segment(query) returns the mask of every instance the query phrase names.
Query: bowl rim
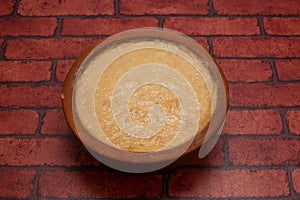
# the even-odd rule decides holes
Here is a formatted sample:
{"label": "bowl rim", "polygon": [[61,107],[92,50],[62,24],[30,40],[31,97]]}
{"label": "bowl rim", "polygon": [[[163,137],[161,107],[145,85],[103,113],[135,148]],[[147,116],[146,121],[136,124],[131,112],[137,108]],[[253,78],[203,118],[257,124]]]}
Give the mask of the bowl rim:
{"label": "bowl rim", "polygon": [[[82,140],[76,128],[73,115],[73,110],[72,108],[73,104],[72,99],[73,101],[73,90],[77,75],[82,65],[90,55],[99,45],[105,45],[105,43],[108,43],[115,38],[116,38],[123,34],[128,33],[139,31],[148,31],[161,32],[161,33],[165,32],[177,35],[178,36],[183,37],[197,44],[205,53],[208,58],[213,62],[217,69],[223,82],[225,92],[226,106],[226,114],[228,110],[229,104],[229,90],[228,83],[223,72],[221,68],[214,58],[198,43],[193,39],[189,37],[182,33],[173,30],[167,29],[158,28],[150,27],[143,27],[145,28],[132,29],[115,34],[97,42],[89,47],[82,53],[80,55],[72,65],[65,79],[63,87],[61,96],[63,111],[65,117],[68,125],[76,137],[82,142]],[[188,154],[198,148],[200,148],[201,144],[185,151],[184,151],[182,155]],[[104,144],[111,148],[115,148],[106,144]],[[117,149],[121,152],[122,150]]]}

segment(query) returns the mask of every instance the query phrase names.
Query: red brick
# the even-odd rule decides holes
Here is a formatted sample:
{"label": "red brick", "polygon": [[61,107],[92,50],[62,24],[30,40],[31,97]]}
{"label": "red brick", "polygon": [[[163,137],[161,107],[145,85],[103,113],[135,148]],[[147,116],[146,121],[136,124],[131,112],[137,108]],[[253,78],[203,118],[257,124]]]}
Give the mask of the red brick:
{"label": "red brick", "polygon": [[5,55],[9,59],[36,59],[59,58],[74,58],[78,56],[86,49],[92,45],[102,40],[98,39],[71,38],[51,39],[36,39],[14,40],[7,41],[7,45]]}
{"label": "red brick", "polygon": [[287,123],[290,131],[291,133],[300,135],[300,110],[289,110],[286,114]]}
{"label": "red brick", "polygon": [[81,15],[112,15],[114,12],[114,5],[113,0],[89,0],[85,1],[77,0],[65,0],[61,1],[43,0],[22,0],[19,5],[18,12],[20,15],[27,16],[50,16]]}
{"label": "red brick", "polygon": [[45,81],[49,81],[51,78],[52,67],[52,63],[50,62],[40,61],[34,62],[30,61],[26,62],[12,61],[1,61],[0,64],[0,68],[1,72],[0,77],[0,81],[17,82],[32,82]]}
{"label": "red brick", "polygon": [[219,139],[219,140],[210,153],[205,157],[201,159],[199,159],[198,153],[199,155],[199,151],[198,149],[185,156],[184,156],[177,161],[176,160],[172,167],[179,166],[223,166],[225,157],[223,150],[224,146],[224,143],[222,139]]}
{"label": "red brick", "polygon": [[235,110],[230,110],[227,115],[225,125],[222,133],[231,134],[242,134],[240,135],[249,134],[259,134],[257,135],[264,134],[280,134],[282,130],[282,124],[280,115],[278,111],[270,110],[241,110],[243,111]]}
{"label": "red brick", "polygon": [[209,46],[206,38],[200,37],[193,37],[193,39],[197,41],[208,53],[209,51]]}
{"label": "red brick", "polygon": [[41,166],[45,165],[50,166],[97,166],[101,164],[93,158],[79,141],[71,139],[58,139],[54,138],[40,139],[31,139],[9,138],[0,138],[0,146],[4,147],[6,148],[0,148],[0,165],[17,166]]}
{"label": "red brick", "polygon": [[0,88],[1,97],[0,100],[0,107],[32,107],[36,108],[53,107],[61,107],[61,93],[62,87],[60,86],[10,86],[2,85]]}
{"label": "red brick", "polygon": [[57,81],[62,82],[64,81],[66,77],[69,70],[74,62],[74,60],[61,60],[63,61],[58,61],[56,69],[56,77]]}
{"label": "red brick", "polygon": [[8,19],[0,19],[0,30],[1,28],[0,36],[50,36],[54,34],[55,29],[57,25],[57,20],[53,18],[10,18]]}
{"label": "red brick", "polygon": [[173,197],[182,198],[186,197],[203,198],[235,198],[242,197],[247,198],[270,197],[285,196],[289,195],[288,181],[287,179],[286,172],[283,170],[242,170],[196,170],[182,170],[172,173],[169,182],[169,195]]}
{"label": "red brick", "polygon": [[239,84],[229,85],[229,93],[230,105],[233,106],[261,107],[268,106],[298,106],[300,102],[300,95],[299,84],[257,84],[251,85]]}
{"label": "red brick", "polygon": [[268,62],[263,61],[259,60],[217,60],[220,65],[224,73],[227,80],[233,82],[255,82],[270,81],[272,77],[272,70]]}
{"label": "red brick", "polygon": [[0,55],[2,55],[2,49],[3,41],[5,40],[1,39],[0,40]]}
{"label": "red brick", "polygon": [[297,170],[293,171],[292,176],[293,185],[294,189],[297,194],[300,194],[300,169],[295,169]]}
{"label": "red brick", "polygon": [[229,158],[231,162],[235,165],[259,166],[264,165],[262,166],[281,165],[291,165],[296,164],[296,165],[300,164],[300,139],[260,139],[233,138],[228,140],[229,152]]}
{"label": "red brick", "polygon": [[300,19],[298,18],[265,18],[264,20],[264,24],[265,32],[270,35],[300,35],[300,27],[299,29]]}
{"label": "red brick", "polygon": [[66,198],[143,198],[159,198],[162,192],[162,176],[160,175],[151,174],[141,175],[127,174],[114,171],[110,172],[106,171],[99,171],[79,172],[73,171],[69,172],[59,170],[55,171],[46,171],[42,173],[39,182],[40,188],[39,186],[38,193],[43,197]]}
{"label": "red brick", "polygon": [[4,169],[0,169],[0,178],[1,176],[0,186],[1,190],[0,191],[0,197],[3,198],[29,198],[34,188],[33,181],[37,173],[33,170],[24,170]]}
{"label": "red brick", "polygon": [[43,123],[41,131],[42,134],[49,135],[71,135],[72,133],[65,120],[64,115],[62,111],[54,110],[49,110],[51,111],[47,111],[45,116],[43,119]]}
{"label": "red brick", "polygon": [[213,2],[214,8],[217,13],[217,14],[228,15],[298,15],[300,14],[299,5],[300,7],[300,2],[297,0],[284,0],[286,1],[278,0],[266,0],[268,1],[254,0],[249,1],[247,0],[232,0],[229,2],[226,0],[214,0]]}
{"label": "red brick", "polygon": [[300,80],[300,60],[282,60],[280,61],[276,61],[276,67],[278,75],[278,80],[287,81],[293,81]]}
{"label": "red brick", "polygon": [[28,110],[13,110],[9,111],[0,111],[0,134],[35,134],[35,132],[37,128],[39,119],[39,115],[36,112]]}
{"label": "red brick", "polygon": [[257,19],[251,18],[197,18],[180,17],[176,18],[167,18],[164,24],[164,27],[182,32],[189,35],[255,35],[260,33]]}
{"label": "red brick", "polygon": [[130,29],[138,28],[143,27],[157,27],[158,23],[158,21],[154,18],[97,18],[95,19],[64,19],[62,27],[62,35],[109,35],[113,34]]}
{"label": "red brick", "polygon": [[12,14],[13,12],[15,1],[16,0],[1,0],[0,3],[0,16],[3,16]]}
{"label": "red brick", "polygon": [[184,1],[180,0],[163,0],[165,1],[157,0],[121,0],[120,3],[120,10],[121,14],[132,15],[156,14],[160,15],[179,14],[199,14],[203,15],[208,14],[208,1],[206,0],[188,0]]}
{"label": "red brick", "polygon": [[252,38],[242,37],[238,38],[234,37],[229,37],[227,38],[217,38],[213,39],[214,54],[219,57],[273,57],[277,58],[294,57],[299,57],[300,47],[300,38]]}

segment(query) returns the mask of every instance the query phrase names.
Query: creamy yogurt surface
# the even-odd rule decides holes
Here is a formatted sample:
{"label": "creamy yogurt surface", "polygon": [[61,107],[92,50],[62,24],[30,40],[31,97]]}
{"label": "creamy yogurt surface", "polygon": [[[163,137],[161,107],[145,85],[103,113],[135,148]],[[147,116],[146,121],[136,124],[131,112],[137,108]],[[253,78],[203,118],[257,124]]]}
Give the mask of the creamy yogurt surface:
{"label": "creamy yogurt surface", "polygon": [[215,106],[216,88],[212,77],[208,68],[198,56],[183,46],[168,41],[156,39],[152,40],[146,38],[122,43],[108,47],[87,63],[76,79],[74,90],[75,97],[74,102],[77,116],[87,131],[97,139],[111,146],[124,150],[134,152],[152,152],[172,148],[190,141],[208,125]]}

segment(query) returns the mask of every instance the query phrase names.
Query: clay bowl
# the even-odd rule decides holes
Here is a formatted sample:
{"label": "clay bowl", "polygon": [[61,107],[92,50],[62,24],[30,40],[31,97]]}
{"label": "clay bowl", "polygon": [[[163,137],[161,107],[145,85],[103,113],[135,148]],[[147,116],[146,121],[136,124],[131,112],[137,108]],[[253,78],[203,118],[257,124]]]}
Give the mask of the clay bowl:
{"label": "clay bowl", "polygon": [[[176,163],[180,163],[180,158],[186,157],[192,152],[198,151],[205,144],[209,144],[209,148],[205,149],[205,155],[210,151],[217,139],[223,126],[228,108],[228,87],[227,82],[221,69],[209,54],[194,40],[178,32],[163,29],[147,28],[140,28],[127,31],[109,37],[103,41],[90,47],[78,57],[68,73],[64,83],[62,94],[62,102],[64,114],[67,122],[71,129],[77,137],[85,146],[92,155],[101,162],[111,167],[121,171],[139,173],[153,171],[163,168],[178,160]],[[133,41],[145,41],[153,41],[157,40],[162,41],[188,49],[192,54],[202,61],[204,67],[208,70],[213,82],[214,87],[216,90],[214,98],[214,105],[209,122],[196,133],[192,140],[171,148],[152,152],[133,152],[115,147],[104,142],[95,137],[82,121],[82,116],[79,116],[77,103],[75,98],[79,98],[76,88],[78,88],[78,81],[84,72],[89,68],[90,64],[93,60],[107,49],[113,46],[118,46],[125,43],[129,43]]]}

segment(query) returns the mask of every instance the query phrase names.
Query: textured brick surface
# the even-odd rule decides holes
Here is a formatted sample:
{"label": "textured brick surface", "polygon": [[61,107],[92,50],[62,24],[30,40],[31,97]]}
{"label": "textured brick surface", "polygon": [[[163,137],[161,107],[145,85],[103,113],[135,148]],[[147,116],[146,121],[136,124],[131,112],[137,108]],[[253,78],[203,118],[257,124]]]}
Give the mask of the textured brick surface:
{"label": "textured brick surface", "polygon": [[133,15],[156,14],[160,15],[177,14],[202,14],[200,15],[208,14],[208,0],[168,0],[160,1],[162,0],[121,0],[120,3],[120,14]]}
{"label": "textured brick surface", "polygon": [[22,19],[15,18],[12,18],[8,19],[0,19],[0,30],[1,28],[0,36],[50,36],[54,34],[54,31],[57,25],[57,20],[53,18],[20,18]]}
{"label": "textured brick surface", "polygon": [[220,139],[217,143],[216,145],[210,153],[205,158],[201,159],[199,159],[199,150],[194,151],[190,154],[180,159],[180,161],[175,162],[174,165],[192,166],[202,166],[206,167],[211,166],[220,166],[224,165],[224,161],[225,157],[223,149],[224,149],[224,142]]}
{"label": "textured brick surface", "polygon": [[5,40],[1,39],[0,40],[0,55],[2,55],[2,50],[3,52],[2,48],[3,42]]}
{"label": "textured brick surface", "polygon": [[62,30],[62,34],[65,35],[109,35],[130,29],[142,27],[157,27],[158,23],[156,19],[154,18],[98,18],[96,19],[66,19],[63,21]]}
{"label": "textured brick surface", "polygon": [[265,61],[257,60],[217,60],[220,65],[224,73],[227,80],[233,82],[257,82],[270,81],[272,77],[272,71],[269,63]]}
{"label": "textured brick surface", "polygon": [[98,198],[108,198],[106,197],[115,198],[156,198],[160,197],[162,190],[162,179],[161,175],[130,175],[117,172],[94,171],[84,172],[68,172],[59,170],[57,171],[46,171],[41,174],[39,182],[40,186],[38,192],[41,196],[60,198]]}
{"label": "textured brick surface", "polygon": [[285,170],[259,170],[255,171],[243,170],[182,170],[171,174],[169,185],[169,194],[173,197],[188,197],[211,198],[227,198],[246,197],[251,198],[266,197],[287,196],[289,193],[287,178]]}
{"label": "textured brick surface", "polygon": [[299,29],[300,19],[298,18],[265,18],[264,21],[264,25],[265,31],[267,34],[274,35],[300,35],[300,27]]}
{"label": "textured brick surface", "polygon": [[219,57],[245,57],[249,58],[256,57],[268,57],[281,58],[288,57],[286,58],[293,57],[299,57],[300,47],[300,38],[252,38],[244,37],[238,38],[230,37],[226,38],[216,38],[213,40],[214,54]]}
{"label": "textured brick surface", "polygon": [[0,3],[0,16],[10,15],[13,11],[13,7],[15,2],[15,0],[1,0]]}
{"label": "textured brick surface", "polygon": [[252,165],[256,166],[265,165],[300,165],[300,139],[243,139],[237,138],[235,139],[231,139],[228,141],[229,149],[229,158],[231,162],[235,165]]}
{"label": "textured brick surface", "polygon": [[28,110],[13,110],[11,111],[0,111],[0,134],[34,134],[37,129],[38,124],[39,116],[36,112]]}
{"label": "textured brick surface", "polygon": [[293,81],[300,80],[300,60],[282,60],[276,62],[276,67],[278,75],[278,79],[284,81]]}
{"label": "textured brick surface", "polygon": [[50,38],[52,39],[36,39],[14,40],[10,40],[7,45],[5,55],[9,59],[35,59],[58,58],[73,58],[77,57],[81,53],[90,46],[100,41],[99,39],[90,38],[86,39],[80,38],[70,38],[56,39]]}
{"label": "textured brick surface", "polygon": [[213,0],[214,8],[217,14],[230,15],[299,15],[300,13],[299,9],[298,9],[300,4],[298,0],[284,0],[286,1],[278,0],[265,0],[267,1],[254,0],[250,1],[246,0],[232,0],[229,2],[226,0]]}
{"label": "textured brick surface", "polygon": [[300,101],[300,95],[299,84],[284,84],[286,85],[278,84],[262,84],[248,85],[238,84],[236,85],[232,85],[229,87],[230,105],[235,106],[244,106],[248,107],[249,106],[253,107],[274,106],[287,106],[285,107],[295,106],[299,105]]}
{"label": "textured brick surface", "polygon": [[183,32],[190,35],[254,35],[260,33],[257,20],[253,18],[191,18],[186,17],[182,18],[167,18],[163,27]]}
{"label": "textured brick surface", "polygon": [[72,133],[66,122],[62,111],[54,110],[49,110],[51,111],[47,111],[45,117],[43,118],[43,122],[42,126],[41,133],[47,135],[71,135]]}
{"label": "textured brick surface", "polygon": [[234,134],[253,134],[257,135],[264,134],[280,134],[282,130],[282,124],[280,115],[278,111],[270,110],[248,110],[240,111],[232,110],[234,111],[229,111],[223,131],[223,133]]}
{"label": "textured brick surface", "polygon": [[3,199],[12,198],[22,198],[22,199],[30,197],[30,196],[33,191],[34,187],[33,180],[36,176],[36,172],[33,170],[24,170],[4,169],[0,169],[0,175],[1,179],[0,184],[1,189],[0,192],[0,198],[5,198]]}
{"label": "textured brick surface", "polygon": [[56,68],[56,77],[57,81],[62,82],[64,81],[66,77],[69,70],[74,62],[74,60],[61,60],[63,61],[59,61]]}
{"label": "textured brick surface", "polygon": [[34,86],[12,86],[0,85],[0,91],[2,95],[2,97],[0,100],[0,106],[3,107],[12,107],[16,108],[21,107],[33,107],[37,108],[42,107],[61,107],[61,101],[60,99],[61,95],[60,95],[62,88],[61,86],[38,86],[40,87]]}
{"label": "textured brick surface", "polygon": [[0,81],[6,82],[4,81],[17,82],[33,82],[44,81],[48,81],[51,79],[52,67],[52,63],[48,61],[27,62],[13,61],[0,61],[0,68],[1,72],[0,77]]}
{"label": "textured brick surface", "polygon": [[76,166],[91,165],[95,166],[99,165],[99,162],[93,159],[91,155],[85,150],[83,145],[79,141],[70,139],[57,139],[53,138],[41,139],[29,139],[7,138],[0,138],[0,146],[6,146],[6,148],[0,148],[0,165],[19,166],[41,166],[45,165],[50,166]]}
{"label": "textured brick surface", "polygon": [[25,16],[41,16],[74,15],[88,15],[86,16],[95,15],[110,15],[114,13],[113,0],[89,0],[85,1],[77,0],[65,0],[61,1],[43,0],[21,0],[18,11],[19,14]]}
{"label": "textured brick surface", "polygon": [[300,110],[291,110],[286,113],[286,117],[288,126],[291,133],[300,135]]}
{"label": "textured brick surface", "polygon": [[[20,200],[25,199],[166,199],[184,199],[243,200],[247,199],[282,200],[300,200],[300,109],[300,25],[300,0],[128,0],[0,0],[0,199]],[[68,71],[78,56],[89,47],[118,32],[143,26],[160,27],[173,29],[191,37],[210,53],[223,70],[229,84],[229,110],[222,135],[213,150],[204,159],[198,159],[199,150],[195,151],[161,171],[144,174],[131,174],[118,172],[103,165],[91,156],[82,143],[73,135],[64,118],[61,100],[62,86]]]}
{"label": "textured brick surface", "polygon": [[193,37],[193,39],[199,43],[208,53],[209,51],[209,47],[207,39],[203,37]]}
{"label": "textured brick surface", "polygon": [[300,194],[300,169],[296,169],[292,174],[292,177],[294,189],[296,192],[296,193]]}

